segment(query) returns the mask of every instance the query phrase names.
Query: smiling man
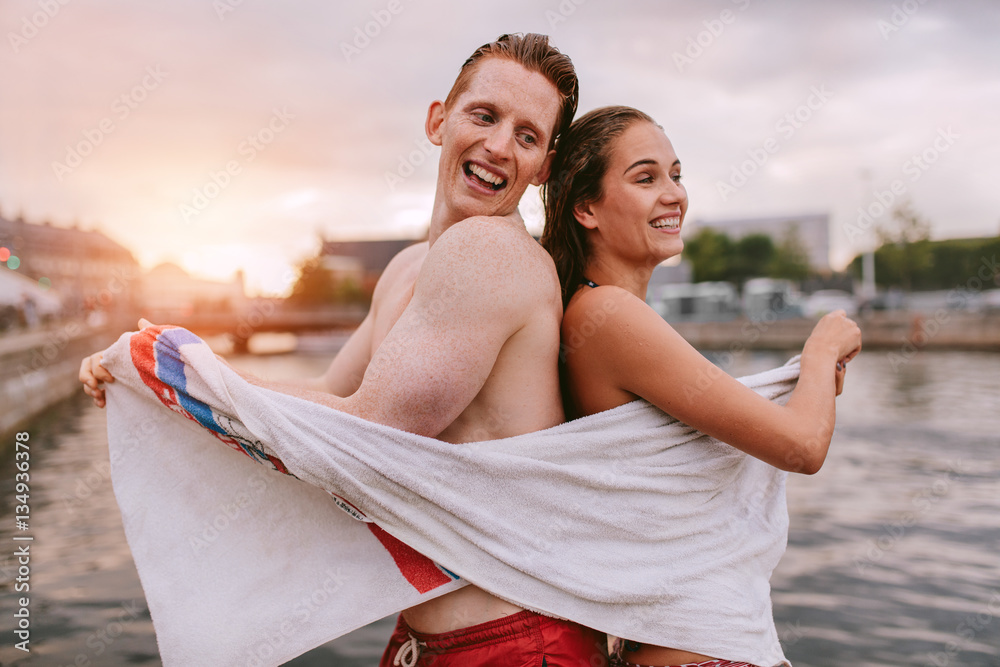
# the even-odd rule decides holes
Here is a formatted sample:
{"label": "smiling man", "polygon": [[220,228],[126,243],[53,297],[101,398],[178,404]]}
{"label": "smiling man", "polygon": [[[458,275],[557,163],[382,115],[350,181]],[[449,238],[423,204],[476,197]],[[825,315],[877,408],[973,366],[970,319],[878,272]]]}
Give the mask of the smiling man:
{"label": "smiling man", "polygon": [[[322,376],[293,388],[249,378],[252,382],[319,402],[366,419],[454,443],[503,438],[544,429],[564,421],[557,368],[562,310],[559,283],[552,259],[528,233],[516,207],[529,184],[542,184],[548,177],[556,136],[570,125],[578,100],[578,83],[571,60],[549,45],[545,35],[506,35],[476,50],[464,64],[446,100],[431,103],[426,120],[427,137],[442,149],[428,241],[405,249],[391,261],[375,289],[371,311]],[[605,665],[604,634],[524,610],[471,585],[404,611],[383,657],[382,665]],[[96,355],[83,361],[80,375],[87,392],[102,407],[105,395],[99,381],[113,381]]]}

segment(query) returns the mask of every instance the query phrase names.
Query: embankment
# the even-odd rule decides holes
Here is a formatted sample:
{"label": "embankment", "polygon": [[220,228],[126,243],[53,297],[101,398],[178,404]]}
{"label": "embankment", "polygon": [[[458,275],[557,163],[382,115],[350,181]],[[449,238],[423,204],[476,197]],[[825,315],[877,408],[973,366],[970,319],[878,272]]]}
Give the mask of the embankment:
{"label": "embankment", "polygon": [[81,389],[77,378],[82,357],[109,346],[125,328],[105,327],[92,327],[81,322],[71,321],[30,332],[8,333],[0,338],[0,434],[6,434],[52,405]]}
{"label": "embankment", "polygon": [[[934,313],[918,313],[902,311],[876,312],[856,317],[862,331],[864,347],[871,349],[897,349],[908,351],[921,349],[983,351],[1000,351],[1000,312],[969,313],[942,309]],[[741,318],[726,322],[679,322],[671,325],[696,348],[708,350],[736,350],[743,349],[788,350],[801,348],[815,325],[815,319],[788,319],[753,321]]]}

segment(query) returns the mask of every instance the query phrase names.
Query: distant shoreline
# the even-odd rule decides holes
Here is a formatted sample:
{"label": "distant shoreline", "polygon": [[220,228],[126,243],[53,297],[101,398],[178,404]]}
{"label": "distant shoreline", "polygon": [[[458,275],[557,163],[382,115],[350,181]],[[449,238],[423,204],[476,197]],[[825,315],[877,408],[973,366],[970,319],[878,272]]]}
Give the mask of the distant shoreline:
{"label": "distant shoreline", "polygon": [[[933,313],[905,311],[878,311],[854,317],[861,327],[864,347],[871,349],[899,350],[901,354],[911,354],[919,350],[1000,351],[1000,312],[973,313],[940,309]],[[729,321],[715,322],[676,322],[670,324],[690,343],[698,349],[735,351],[745,349],[774,350],[788,350],[801,348],[815,324],[816,319],[798,318],[752,321],[743,316]]]}
{"label": "distant shoreline", "polygon": [[[0,415],[0,432],[7,432],[79,389],[77,377],[80,359],[110,343],[128,327],[105,326],[97,328],[71,323],[29,332],[14,332],[0,336],[0,364],[6,371],[0,381],[0,394],[5,398]],[[905,359],[922,350],[936,350],[1000,352],[1000,310],[974,313],[941,309],[933,313],[906,311],[877,311],[855,317],[861,326],[864,348],[893,351]],[[708,322],[676,322],[671,324],[689,343],[700,350],[739,352],[745,350],[767,350],[788,351],[800,349],[815,325],[816,319],[804,318],[750,320],[743,316],[728,321]],[[323,345],[323,335],[317,332],[302,353],[334,355],[343,343],[346,331],[330,332],[330,346]]]}

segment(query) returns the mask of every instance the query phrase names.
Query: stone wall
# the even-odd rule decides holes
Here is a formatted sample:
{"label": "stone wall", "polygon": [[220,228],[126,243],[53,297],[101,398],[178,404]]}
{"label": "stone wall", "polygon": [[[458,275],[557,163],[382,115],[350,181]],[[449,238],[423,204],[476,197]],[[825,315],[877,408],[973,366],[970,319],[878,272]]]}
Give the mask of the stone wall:
{"label": "stone wall", "polygon": [[8,433],[74,392],[83,392],[77,378],[82,357],[109,346],[124,329],[100,328],[90,327],[80,322],[73,321],[30,332],[5,334],[0,341],[0,433]]}

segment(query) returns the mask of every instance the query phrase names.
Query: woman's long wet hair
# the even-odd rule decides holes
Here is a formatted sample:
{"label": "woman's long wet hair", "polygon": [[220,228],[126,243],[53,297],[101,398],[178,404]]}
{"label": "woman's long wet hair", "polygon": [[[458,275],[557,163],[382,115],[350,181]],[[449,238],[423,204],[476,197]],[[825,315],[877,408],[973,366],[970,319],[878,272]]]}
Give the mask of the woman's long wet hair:
{"label": "woman's long wet hair", "polygon": [[627,106],[610,106],[593,110],[577,119],[558,140],[550,178],[542,188],[545,213],[545,226],[540,242],[554,259],[560,282],[564,308],[583,280],[589,251],[585,228],[576,221],[574,207],[599,201],[603,197],[602,180],[607,170],[613,142],[631,125],[640,121],[656,124],[647,114]]}

